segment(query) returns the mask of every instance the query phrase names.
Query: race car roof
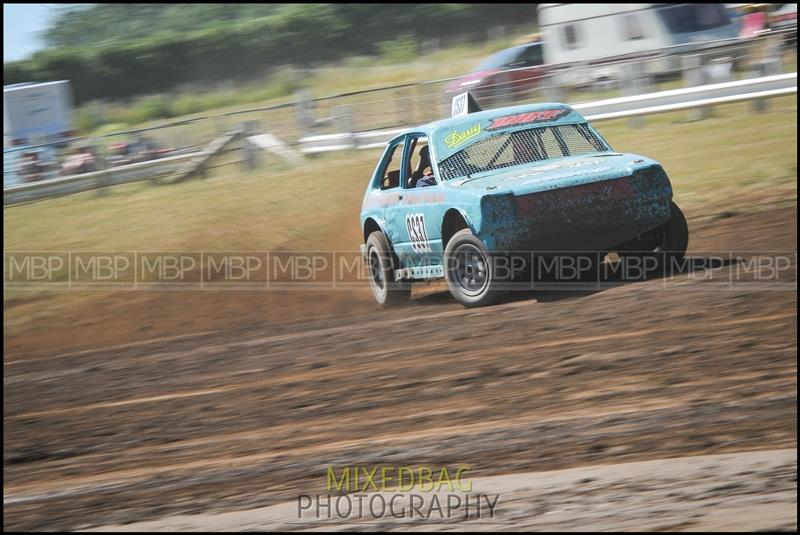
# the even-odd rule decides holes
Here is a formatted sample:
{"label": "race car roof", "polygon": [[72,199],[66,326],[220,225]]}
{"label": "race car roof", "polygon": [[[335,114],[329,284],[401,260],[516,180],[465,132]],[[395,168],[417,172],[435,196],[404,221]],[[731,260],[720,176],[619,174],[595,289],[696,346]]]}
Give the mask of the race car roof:
{"label": "race car roof", "polygon": [[429,139],[434,140],[436,155],[439,162],[474,142],[497,133],[541,126],[582,123],[586,121],[584,117],[568,105],[561,103],[541,103],[500,108],[473,113],[426,124],[418,129],[427,133]]}

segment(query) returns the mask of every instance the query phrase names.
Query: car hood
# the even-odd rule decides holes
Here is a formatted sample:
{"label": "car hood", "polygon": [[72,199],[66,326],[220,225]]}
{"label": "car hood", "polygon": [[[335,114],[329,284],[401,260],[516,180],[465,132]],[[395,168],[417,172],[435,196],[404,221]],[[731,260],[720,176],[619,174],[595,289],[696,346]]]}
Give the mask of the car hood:
{"label": "car hood", "polygon": [[478,84],[485,78],[498,72],[500,69],[491,69],[487,70],[484,70],[472,72],[457,79],[449,83],[447,86],[447,91],[466,91]]}
{"label": "car hood", "polygon": [[659,164],[658,162],[640,155],[623,153],[608,152],[591,155],[585,155],[545,161],[527,166],[517,166],[511,169],[498,171],[490,174],[480,174],[470,178],[460,178],[445,182],[447,186],[478,195],[514,194],[520,195],[553,189],[573,186],[631,175],[635,170]]}

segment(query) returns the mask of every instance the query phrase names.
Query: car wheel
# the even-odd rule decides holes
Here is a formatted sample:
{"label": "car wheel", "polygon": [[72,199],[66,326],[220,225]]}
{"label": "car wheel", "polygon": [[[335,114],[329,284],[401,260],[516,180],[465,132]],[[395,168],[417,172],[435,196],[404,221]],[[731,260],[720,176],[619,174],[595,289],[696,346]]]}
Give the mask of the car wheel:
{"label": "car wheel", "polygon": [[394,274],[394,264],[391,252],[385,237],[381,231],[374,231],[368,238],[366,244],[366,256],[368,265],[370,285],[377,303],[384,307],[394,306],[408,300],[411,292],[411,286],[410,282],[395,281]]}
{"label": "car wheel", "polygon": [[676,266],[683,260],[687,249],[689,236],[687,223],[684,215],[676,203],[670,202],[671,216],[667,222],[632,241],[625,244],[618,254],[622,259],[633,257],[639,257],[645,259],[654,259],[650,264],[660,269]]}
{"label": "car wheel", "polygon": [[455,233],[447,244],[444,254],[445,266],[445,276],[451,293],[459,302],[468,307],[475,307],[488,305],[494,303],[499,296],[492,258],[482,242],[468,228]]}

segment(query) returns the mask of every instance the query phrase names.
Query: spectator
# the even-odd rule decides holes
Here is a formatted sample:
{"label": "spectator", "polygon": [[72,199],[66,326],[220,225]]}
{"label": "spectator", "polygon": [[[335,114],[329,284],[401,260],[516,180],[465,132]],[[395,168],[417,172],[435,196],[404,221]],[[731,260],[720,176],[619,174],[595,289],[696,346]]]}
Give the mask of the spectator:
{"label": "spectator", "polygon": [[739,35],[740,39],[746,39],[754,37],[764,32],[767,28],[767,14],[762,10],[754,6],[748,6],[747,11],[742,20],[742,26]]}
{"label": "spectator", "polygon": [[38,152],[32,151],[23,154],[23,161],[20,170],[20,174],[25,182],[33,182],[44,179],[43,178],[44,167],[38,156]]}
{"label": "spectator", "polygon": [[97,166],[95,158],[88,146],[80,146],[76,153],[68,157],[62,166],[61,171],[62,176],[92,172],[97,170]]}

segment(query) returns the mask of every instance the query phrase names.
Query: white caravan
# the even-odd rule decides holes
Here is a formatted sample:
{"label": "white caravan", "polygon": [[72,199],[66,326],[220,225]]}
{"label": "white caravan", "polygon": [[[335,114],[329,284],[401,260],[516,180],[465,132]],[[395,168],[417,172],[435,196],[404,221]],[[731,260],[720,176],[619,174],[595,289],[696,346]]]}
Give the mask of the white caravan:
{"label": "white caravan", "polygon": [[[577,63],[585,66],[633,56],[645,56],[654,51],[671,47],[671,50],[694,50],[714,41],[737,39],[737,30],[723,4],[541,4],[539,8],[539,23],[544,42],[544,57],[547,64]],[[582,70],[583,82],[603,78],[620,78],[620,67],[607,66]],[[680,63],[674,60],[648,62],[647,71],[651,74],[658,74],[677,69]]]}

